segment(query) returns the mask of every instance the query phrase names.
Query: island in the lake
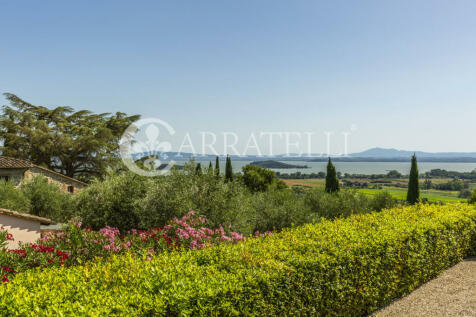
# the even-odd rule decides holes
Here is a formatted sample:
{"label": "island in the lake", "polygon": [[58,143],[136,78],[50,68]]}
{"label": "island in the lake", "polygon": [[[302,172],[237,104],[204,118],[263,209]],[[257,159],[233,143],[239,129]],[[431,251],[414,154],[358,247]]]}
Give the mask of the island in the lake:
{"label": "island in the lake", "polygon": [[266,160],[264,161],[255,161],[250,163],[250,165],[254,165],[259,166],[264,168],[279,169],[301,169],[310,168],[306,165],[294,165],[272,160]]}

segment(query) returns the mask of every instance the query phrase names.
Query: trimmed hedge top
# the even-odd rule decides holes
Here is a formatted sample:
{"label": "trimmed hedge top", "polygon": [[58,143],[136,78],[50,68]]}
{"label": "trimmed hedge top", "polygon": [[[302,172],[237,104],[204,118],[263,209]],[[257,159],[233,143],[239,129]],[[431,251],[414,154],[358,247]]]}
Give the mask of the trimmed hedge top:
{"label": "trimmed hedge top", "polygon": [[447,268],[476,251],[476,208],[465,203],[444,206],[430,205],[406,207],[303,226],[270,236],[254,239],[235,245],[223,245],[201,250],[165,253],[146,261],[128,256],[119,256],[70,268],[36,270],[19,273],[11,283],[0,286],[0,314],[5,315],[127,315],[283,315],[332,315],[363,316],[409,292]]}

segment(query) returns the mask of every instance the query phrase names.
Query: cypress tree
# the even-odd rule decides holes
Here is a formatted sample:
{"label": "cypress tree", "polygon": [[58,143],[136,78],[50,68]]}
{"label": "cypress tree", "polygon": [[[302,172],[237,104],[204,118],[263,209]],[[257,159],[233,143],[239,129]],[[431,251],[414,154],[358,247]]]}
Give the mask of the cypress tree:
{"label": "cypress tree", "polygon": [[200,175],[198,176],[202,175],[202,172],[201,163],[198,163],[196,166],[196,175]]}
{"label": "cypress tree", "polygon": [[215,170],[215,174],[216,176],[220,176],[219,158],[220,157],[216,156]]}
{"label": "cypress tree", "polygon": [[231,159],[228,155],[226,159],[225,176],[225,181],[233,181],[233,172],[232,168]]}
{"label": "cypress tree", "polygon": [[411,163],[411,168],[409,178],[407,197],[407,202],[412,205],[419,202],[420,200],[419,176],[416,156],[415,154],[412,156]]}
{"label": "cypress tree", "polygon": [[327,168],[326,182],[325,187],[325,191],[329,193],[332,193],[337,192],[340,190],[339,185],[339,181],[337,178],[336,170],[334,166],[331,161],[330,156],[329,158]]}
{"label": "cypress tree", "polygon": [[207,174],[209,175],[213,175],[213,166],[211,160],[209,163],[209,166],[207,170]]}

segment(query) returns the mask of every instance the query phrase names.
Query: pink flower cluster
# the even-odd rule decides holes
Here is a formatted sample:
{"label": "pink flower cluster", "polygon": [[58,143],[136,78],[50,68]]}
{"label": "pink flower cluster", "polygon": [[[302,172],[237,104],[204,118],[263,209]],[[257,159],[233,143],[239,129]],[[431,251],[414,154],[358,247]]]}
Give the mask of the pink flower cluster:
{"label": "pink flower cluster", "polygon": [[107,256],[108,253],[118,253],[130,249],[134,251],[143,250],[148,250],[146,254],[155,253],[160,251],[180,248],[197,249],[201,249],[219,242],[235,242],[243,240],[244,236],[239,233],[230,231],[230,226],[220,226],[215,229],[207,228],[208,222],[206,218],[195,213],[195,211],[190,211],[183,217],[179,219],[174,218],[165,226],[161,228],[154,228],[147,230],[132,229],[127,235],[121,235],[118,229],[113,227],[108,226],[97,231],[86,228],[81,228],[81,222],[72,221],[67,230],[54,233],[46,233],[41,239],[41,243],[48,245],[54,246],[61,249],[70,250],[72,255],[91,256]]}
{"label": "pink flower cluster", "polygon": [[4,266],[0,268],[0,279],[7,283],[8,276],[14,273],[13,268],[23,270],[32,267],[44,267],[80,264],[98,257],[106,258],[113,253],[123,253],[127,252],[142,258],[149,260],[157,253],[169,250],[194,249],[202,249],[217,243],[234,243],[246,239],[242,234],[231,231],[231,226],[223,225],[214,229],[208,227],[208,222],[206,218],[191,211],[183,217],[171,219],[167,225],[161,228],[154,228],[147,230],[138,230],[134,229],[122,236],[117,228],[107,226],[97,231],[82,227],[80,222],[72,221],[65,230],[45,233],[36,244],[25,244],[14,250],[6,250],[6,241],[14,238],[2,228],[0,232],[0,263]]}
{"label": "pink flower cluster", "polygon": [[227,230],[222,226],[220,226],[216,229],[211,229],[206,227],[207,221],[205,217],[196,215],[195,211],[190,211],[188,214],[180,219],[173,218],[170,223],[163,228],[167,235],[171,238],[179,241],[180,245],[190,249],[201,249],[211,245],[217,242],[236,242],[244,240],[244,236],[239,233],[230,231],[230,226],[226,226]]}

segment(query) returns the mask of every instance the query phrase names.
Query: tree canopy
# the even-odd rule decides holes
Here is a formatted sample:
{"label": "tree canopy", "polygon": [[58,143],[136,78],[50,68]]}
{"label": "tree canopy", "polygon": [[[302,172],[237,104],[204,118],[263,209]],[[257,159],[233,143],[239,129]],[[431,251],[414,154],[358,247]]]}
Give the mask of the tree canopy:
{"label": "tree canopy", "polygon": [[139,119],[138,115],[129,116],[121,112],[96,114],[86,110],[75,111],[72,107],[62,106],[51,108],[30,104],[13,94],[5,93],[6,99],[10,102],[9,106],[3,106],[0,116],[0,150],[3,155],[28,160],[35,164],[60,172],[68,176],[86,180],[103,173],[107,167],[115,167],[119,162],[119,140],[124,130],[133,122]]}
{"label": "tree canopy", "polygon": [[243,183],[253,192],[263,192],[267,190],[271,185],[276,184],[279,189],[286,188],[284,182],[278,179],[274,171],[255,165],[247,165],[242,167],[243,175]]}

